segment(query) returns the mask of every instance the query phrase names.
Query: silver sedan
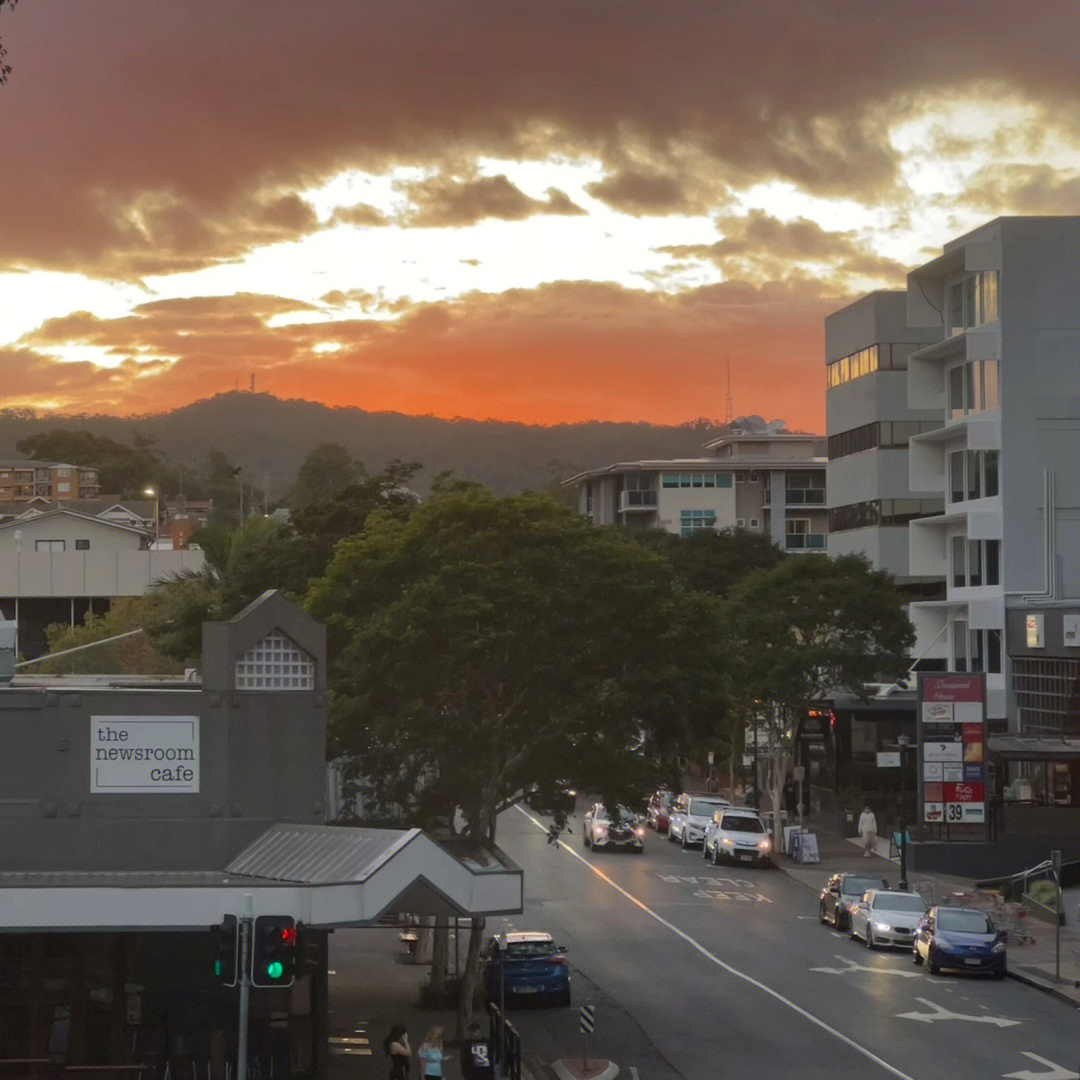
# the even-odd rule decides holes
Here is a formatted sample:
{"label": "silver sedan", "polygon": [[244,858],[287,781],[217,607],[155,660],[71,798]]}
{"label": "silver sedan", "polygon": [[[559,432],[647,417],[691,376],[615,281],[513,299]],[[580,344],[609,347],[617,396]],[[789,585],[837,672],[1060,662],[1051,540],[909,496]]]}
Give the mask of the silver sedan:
{"label": "silver sedan", "polygon": [[897,890],[871,889],[851,908],[850,921],[850,935],[853,939],[862,938],[869,949],[884,946],[911,948],[920,921],[927,912],[927,905],[917,893]]}

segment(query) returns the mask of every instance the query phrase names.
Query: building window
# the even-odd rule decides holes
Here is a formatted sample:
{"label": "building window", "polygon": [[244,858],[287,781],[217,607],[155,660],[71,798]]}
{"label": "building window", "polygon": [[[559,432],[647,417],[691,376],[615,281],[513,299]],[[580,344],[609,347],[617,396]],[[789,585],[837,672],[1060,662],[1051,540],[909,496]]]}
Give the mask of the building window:
{"label": "building window", "polygon": [[955,588],[963,588],[966,584],[966,541],[964,535],[954,535],[951,540],[951,559],[952,583]]}
{"label": "building window", "polygon": [[235,662],[235,685],[237,690],[310,690],[314,688],[314,663],[311,657],[281,632],[274,630]]}
{"label": "building window", "polygon": [[1000,585],[1000,554],[1001,540],[989,540],[984,542],[984,576],[986,585]]}
{"label": "building window", "polygon": [[825,534],[811,532],[811,521],[807,518],[787,518],[785,522],[785,550],[825,550]]}
{"label": "building window", "polygon": [[732,476],[728,473],[663,473],[661,483],[663,488],[728,488],[732,486]]}
{"label": "building window", "polygon": [[746,518],[736,518],[736,528],[741,529],[746,527]]}
{"label": "building window", "polygon": [[999,452],[995,450],[955,451],[949,454],[949,482],[950,502],[957,503],[967,500],[996,496],[999,490],[998,483],[998,464]]}
{"label": "building window", "polygon": [[75,539],[75,550],[90,550],[90,543],[89,539]]}
{"label": "building window", "polygon": [[785,502],[789,505],[825,505],[825,477],[824,472],[790,471],[785,474]]}
{"label": "building window", "polygon": [[949,286],[947,294],[947,306],[949,317],[949,334],[953,335],[998,319],[998,271],[982,271],[971,274]]}
{"label": "building window", "polygon": [[907,448],[911,436],[940,428],[942,424],[932,421],[882,421],[863,425],[828,437],[828,459],[835,460],[857,453],[878,448],[900,449]]}
{"label": "building window", "polygon": [[1015,656],[1011,660],[1011,676],[1022,732],[1062,734],[1075,724],[1080,693],[1080,660],[1048,659]]}
{"label": "building window", "polygon": [[951,419],[959,419],[965,415],[999,408],[998,362],[994,360],[964,362],[949,369],[947,375],[948,397],[948,411]]}
{"label": "building window", "polygon": [[702,509],[682,509],[680,513],[680,534],[685,537],[704,531],[715,531],[717,518],[715,511]]}
{"label": "building window", "polygon": [[968,648],[968,625],[966,620],[958,619],[952,622],[953,670],[959,672],[965,672],[969,670]]}
{"label": "building window", "polygon": [[760,519],[755,518],[751,518],[749,521],[749,528],[752,530],[760,530],[761,526]]}
{"label": "building window", "polygon": [[63,552],[65,549],[65,541],[61,539],[40,539],[35,541],[35,551]]}

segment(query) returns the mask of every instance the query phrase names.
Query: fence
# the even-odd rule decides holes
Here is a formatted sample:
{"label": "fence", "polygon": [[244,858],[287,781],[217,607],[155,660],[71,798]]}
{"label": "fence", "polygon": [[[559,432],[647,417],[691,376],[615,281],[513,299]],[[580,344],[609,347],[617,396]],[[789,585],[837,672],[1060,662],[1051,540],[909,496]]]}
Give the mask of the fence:
{"label": "fence", "polygon": [[521,1038],[516,1029],[503,1015],[495,1003],[488,1003],[489,1021],[489,1039],[495,1060],[498,1064],[501,1075],[512,1080],[521,1080]]}

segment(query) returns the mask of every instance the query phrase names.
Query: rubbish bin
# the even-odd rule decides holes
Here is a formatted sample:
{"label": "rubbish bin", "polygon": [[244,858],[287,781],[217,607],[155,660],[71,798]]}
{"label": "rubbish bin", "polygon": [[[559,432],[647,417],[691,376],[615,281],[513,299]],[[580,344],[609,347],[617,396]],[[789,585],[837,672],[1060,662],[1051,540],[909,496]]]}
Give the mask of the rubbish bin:
{"label": "rubbish bin", "polygon": [[858,836],[856,811],[844,809],[843,814],[843,828],[842,833],[845,838],[852,838]]}

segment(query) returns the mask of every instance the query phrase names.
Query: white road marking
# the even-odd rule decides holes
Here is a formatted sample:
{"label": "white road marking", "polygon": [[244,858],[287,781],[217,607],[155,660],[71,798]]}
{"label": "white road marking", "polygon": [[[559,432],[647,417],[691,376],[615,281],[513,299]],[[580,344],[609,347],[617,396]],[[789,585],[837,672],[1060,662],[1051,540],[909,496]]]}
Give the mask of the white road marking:
{"label": "white road marking", "polygon": [[986,1016],[976,1016],[957,1013],[937,1005],[925,998],[917,997],[916,1000],[921,1002],[931,1010],[929,1013],[911,1012],[897,1014],[898,1017],[931,1023],[941,1020],[958,1020],[979,1023],[987,1023],[1000,1027],[1018,1026],[1022,1021],[1002,1017]]}
{"label": "white road marking", "polygon": [[835,954],[844,966],[839,968],[833,967],[811,967],[811,971],[840,975],[844,975],[859,971],[865,971],[877,974],[892,975],[909,978],[923,978],[922,974],[917,971],[894,968],[884,968],[859,964],[839,954]]}
{"label": "white road marking", "polygon": [[[752,985],[866,1058],[901,1080],[910,1080],[914,1079],[845,1034],[811,1013],[763,982],[735,968],[712,953],[687,933],[665,919],[621,886],[563,841],[558,841],[557,845],[584,865],[598,877],[651,918],[688,944],[702,956],[725,972]],[[546,826],[519,804],[515,804],[517,809],[538,828],[546,833]]]}
{"label": "white road marking", "polygon": [[1029,1069],[1002,1075],[1010,1080],[1080,1080],[1080,1075],[1062,1066],[1056,1064],[1032,1052],[1020,1051],[1023,1055],[1043,1065],[1048,1066],[1050,1071],[1036,1072]]}

